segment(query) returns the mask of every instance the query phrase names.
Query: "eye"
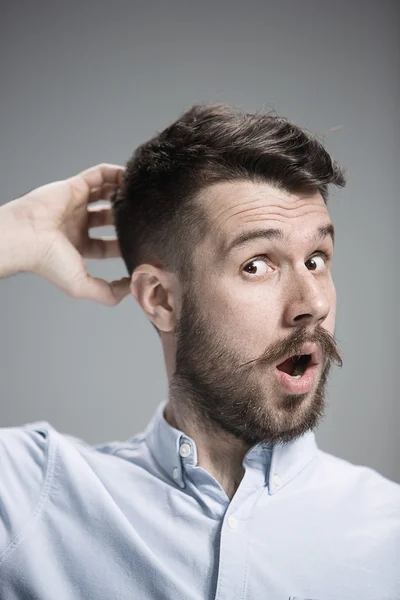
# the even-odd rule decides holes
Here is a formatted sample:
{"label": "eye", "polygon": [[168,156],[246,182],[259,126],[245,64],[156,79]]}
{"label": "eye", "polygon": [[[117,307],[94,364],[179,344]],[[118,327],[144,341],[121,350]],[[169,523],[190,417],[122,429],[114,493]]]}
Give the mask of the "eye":
{"label": "eye", "polygon": [[253,275],[254,274],[260,275],[260,269],[257,267],[252,266],[257,263],[262,263],[266,264],[266,262],[268,259],[266,255],[261,255],[253,258],[250,262],[245,265],[243,269],[245,270],[248,269],[252,269],[250,270],[252,271],[248,270],[246,272]]}
{"label": "eye", "polygon": [[324,268],[331,258],[331,255],[325,252],[320,251],[322,252],[319,252],[308,260],[305,264],[317,265],[309,270],[315,271],[318,270],[318,263],[317,259],[319,258],[322,259],[321,268],[319,270],[324,269]]}
{"label": "eye", "polygon": [[[307,260],[306,265],[310,265],[312,267],[308,270],[315,271],[320,271],[324,269],[331,258],[331,255],[326,252],[321,251],[316,254]],[[268,257],[265,255],[260,255],[255,257],[242,268],[249,274],[253,275],[262,276],[262,268],[260,273],[260,267],[254,266],[257,263],[264,263],[264,266],[268,260]],[[321,259],[320,267],[318,264],[319,261],[316,259]]]}

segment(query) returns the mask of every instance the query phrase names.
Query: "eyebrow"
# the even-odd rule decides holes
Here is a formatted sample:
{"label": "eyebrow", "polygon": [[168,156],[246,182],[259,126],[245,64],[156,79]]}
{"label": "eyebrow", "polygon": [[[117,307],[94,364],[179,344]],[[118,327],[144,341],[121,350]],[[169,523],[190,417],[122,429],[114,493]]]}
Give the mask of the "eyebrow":
{"label": "eyebrow", "polygon": [[[229,244],[222,247],[221,252],[224,259],[228,257],[233,250],[238,247],[247,244],[250,240],[259,239],[273,240],[277,239],[281,241],[287,241],[289,236],[285,236],[281,229],[271,228],[266,229],[257,229],[244,232],[235,237]],[[335,232],[333,224],[329,223],[317,229],[313,238],[314,242],[321,241],[330,235],[333,245],[335,240]]]}

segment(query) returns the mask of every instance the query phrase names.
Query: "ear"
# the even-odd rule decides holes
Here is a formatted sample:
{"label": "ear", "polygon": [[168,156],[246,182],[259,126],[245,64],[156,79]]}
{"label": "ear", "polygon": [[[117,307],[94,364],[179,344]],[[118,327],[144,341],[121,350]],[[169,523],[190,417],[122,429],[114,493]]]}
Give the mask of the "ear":
{"label": "ear", "polygon": [[132,274],[130,288],[132,294],[140,305],[151,322],[162,332],[170,332],[174,330],[176,326],[177,318],[179,286],[175,276],[171,273],[149,264],[143,264],[136,268]]}

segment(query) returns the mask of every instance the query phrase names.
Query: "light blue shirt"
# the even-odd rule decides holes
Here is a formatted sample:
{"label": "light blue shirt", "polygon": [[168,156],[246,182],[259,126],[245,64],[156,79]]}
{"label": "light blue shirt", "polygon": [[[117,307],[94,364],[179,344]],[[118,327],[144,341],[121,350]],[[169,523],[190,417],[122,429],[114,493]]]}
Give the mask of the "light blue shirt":
{"label": "light blue shirt", "polygon": [[370,468],[355,465],[320,450],[311,431],[288,445],[254,445],[243,459],[245,474],[231,502],[220,484],[197,463],[197,449],[193,439],[169,425],[164,418],[165,401],[160,404],[145,431],[125,441],[93,445],[58,431],[45,421],[0,429],[0,599],[7,600],[286,600],[293,598],[320,600],[400,600],[400,486]]}

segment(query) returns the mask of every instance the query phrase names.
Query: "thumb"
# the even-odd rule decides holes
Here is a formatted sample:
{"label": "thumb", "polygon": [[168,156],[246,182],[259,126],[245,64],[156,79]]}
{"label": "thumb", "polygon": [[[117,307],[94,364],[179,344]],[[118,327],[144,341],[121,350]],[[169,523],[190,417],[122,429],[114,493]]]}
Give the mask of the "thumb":
{"label": "thumb", "polygon": [[109,283],[102,279],[88,275],[85,279],[79,281],[79,285],[72,291],[71,295],[76,298],[86,299],[94,301],[107,306],[114,306],[121,302],[122,299],[130,293],[130,285],[131,279],[128,277],[113,281]]}

